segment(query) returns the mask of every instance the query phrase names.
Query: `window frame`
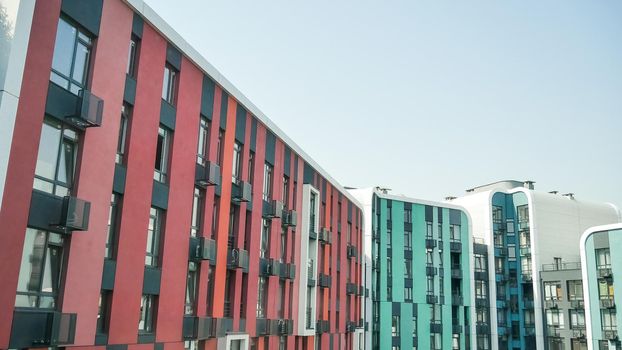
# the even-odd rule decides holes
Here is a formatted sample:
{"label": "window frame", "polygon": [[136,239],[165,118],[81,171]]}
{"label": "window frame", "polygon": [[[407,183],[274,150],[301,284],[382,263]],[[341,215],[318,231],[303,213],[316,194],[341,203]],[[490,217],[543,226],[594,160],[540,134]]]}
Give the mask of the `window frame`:
{"label": "window frame", "polygon": [[164,74],[163,79],[162,94],[160,98],[175,108],[177,100],[178,79],[179,75],[179,71],[169,63],[167,62],[164,67]]}
{"label": "window frame", "polygon": [[[75,95],[79,95],[82,90],[86,90],[90,76],[90,71],[92,54],[94,43],[94,39],[91,34],[86,31],[74,21],[65,16],[60,16],[57,24],[54,49],[50,74],[50,81]],[[60,28],[63,22],[74,30],[72,47],[71,60],[69,67],[69,76],[59,70],[55,65],[54,58],[57,57],[57,49],[61,49],[58,45],[62,44],[60,39],[69,39],[67,38],[58,38]],[[81,44],[86,51],[85,63],[82,72],[82,81],[79,81],[74,78],[76,66],[76,57]],[[64,84],[60,81],[64,81]]]}

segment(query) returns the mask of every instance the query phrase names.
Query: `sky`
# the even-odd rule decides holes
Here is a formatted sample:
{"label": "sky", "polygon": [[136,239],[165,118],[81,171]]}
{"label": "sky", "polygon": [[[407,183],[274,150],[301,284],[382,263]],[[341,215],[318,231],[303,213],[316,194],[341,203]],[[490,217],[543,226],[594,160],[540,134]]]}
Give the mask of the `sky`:
{"label": "sky", "polygon": [[421,1],[319,0],[300,2],[281,0],[261,1],[145,0],[168,23],[342,185],[356,187],[382,186],[393,189],[392,193],[433,200],[462,195],[465,189],[503,179],[534,180],[536,190],[571,192],[579,199],[611,202],[622,208],[622,0],[578,1],[570,0],[524,1]]}

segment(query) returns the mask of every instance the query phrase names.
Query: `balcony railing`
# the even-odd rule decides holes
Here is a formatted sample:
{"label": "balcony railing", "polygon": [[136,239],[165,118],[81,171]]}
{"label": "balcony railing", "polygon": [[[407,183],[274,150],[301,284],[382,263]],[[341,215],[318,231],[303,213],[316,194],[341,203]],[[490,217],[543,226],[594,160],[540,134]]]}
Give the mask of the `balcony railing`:
{"label": "balcony railing", "polygon": [[73,344],[76,330],[77,314],[71,314],[54,311],[34,309],[32,310],[15,310],[13,314],[13,324],[8,348],[54,347]]}
{"label": "balcony railing", "polygon": [[309,307],[307,307],[306,310],[306,328],[309,329],[314,329],[313,314],[313,309]]}
{"label": "balcony railing", "polygon": [[554,264],[543,264],[542,266],[542,270],[545,271],[550,271],[571,270],[580,270],[581,268],[581,263],[579,262],[566,262],[568,263]]}
{"label": "balcony railing", "polygon": [[606,309],[607,309],[615,308],[615,301],[613,297],[609,297],[611,298],[601,298],[600,301],[600,307]]}

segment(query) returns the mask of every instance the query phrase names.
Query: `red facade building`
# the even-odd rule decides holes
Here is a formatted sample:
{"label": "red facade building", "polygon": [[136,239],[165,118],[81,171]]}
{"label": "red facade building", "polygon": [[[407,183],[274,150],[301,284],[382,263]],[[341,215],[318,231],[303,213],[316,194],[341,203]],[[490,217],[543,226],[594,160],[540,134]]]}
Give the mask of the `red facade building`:
{"label": "red facade building", "polygon": [[4,282],[0,294],[0,349],[61,346],[120,349],[359,349],[364,323],[362,319],[362,211],[360,205],[150,9],[140,1],[106,0],[22,0],[16,30],[27,30],[28,37],[10,147],[0,211],[0,276]]}

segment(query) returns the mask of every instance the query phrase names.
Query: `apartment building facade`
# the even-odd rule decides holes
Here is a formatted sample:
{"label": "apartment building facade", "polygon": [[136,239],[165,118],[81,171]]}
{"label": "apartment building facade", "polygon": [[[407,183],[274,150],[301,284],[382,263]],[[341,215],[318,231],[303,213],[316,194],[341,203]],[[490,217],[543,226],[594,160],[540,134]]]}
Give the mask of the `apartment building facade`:
{"label": "apartment building facade", "polygon": [[471,239],[468,215],[458,206],[391,195],[377,188],[349,190],[363,204],[366,218],[371,224],[365,226],[366,252],[370,255],[371,268],[366,268],[365,282],[371,297],[366,299],[366,321],[371,342],[367,342],[366,349],[473,349],[474,340],[474,300],[472,292],[473,276],[471,262]]}
{"label": "apartment building facade", "polygon": [[1,187],[0,226],[3,288],[0,292],[0,349],[42,347],[101,347],[124,349],[358,349],[364,345],[362,317],[362,247],[363,215],[361,205],[141,0],[37,0],[0,1],[13,26],[8,47],[3,40],[2,80],[0,111],[3,124],[0,151]]}
{"label": "apartment building facade", "polygon": [[622,297],[618,291],[622,289],[621,281],[622,261],[622,224],[618,224],[598,226],[588,229],[582,237],[581,242],[581,255],[583,286],[583,294],[585,298],[585,315],[586,333],[589,350],[620,349],[622,348],[618,326],[622,324],[621,314],[616,309],[622,304]]}
{"label": "apartment building facade", "polygon": [[467,190],[467,195],[449,201],[464,207],[472,218],[473,234],[476,240],[481,239],[488,247],[488,263],[489,279],[490,319],[486,320],[490,330],[490,343],[479,342],[476,349],[544,349],[555,348],[562,343],[573,344],[581,348],[581,332],[568,332],[569,323],[562,320],[572,317],[568,312],[580,310],[580,303],[561,304],[564,294],[561,284],[573,280],[573,276],[558,276],[559,281],[550,274],[560,273],[579,261],[579,238],[584,230],[595,225],[620,222],[619,210],[612,205],[578,200],[571,194],[564,195],[534,191],[534,182],[502,181]]}

